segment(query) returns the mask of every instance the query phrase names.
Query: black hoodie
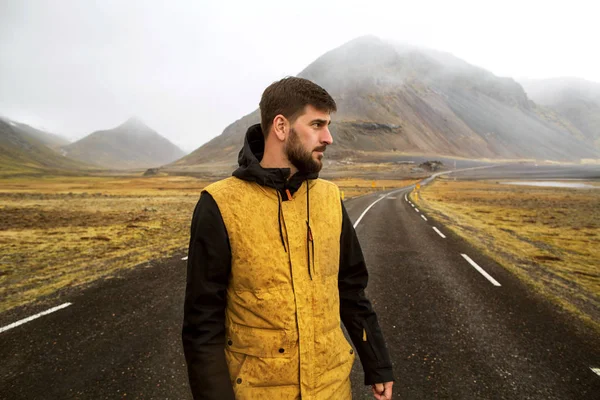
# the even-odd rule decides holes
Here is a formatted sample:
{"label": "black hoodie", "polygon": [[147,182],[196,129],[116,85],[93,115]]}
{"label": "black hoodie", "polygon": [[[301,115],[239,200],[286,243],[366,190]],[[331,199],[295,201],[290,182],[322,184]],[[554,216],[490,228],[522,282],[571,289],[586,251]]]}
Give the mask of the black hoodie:
{"label": "black hoodie", "polygon": [[[224,354],[226,294],[231,268],[231,252],[227,231],[217,205],[209,193],[203,191],[193,214],[189,247],[182,338],[191,389],[194,399],[235,399]],[[340,316],[359,355],[365,374],[365,385],[394,381],[390,357],[376,315],[364,292],[369,278],[361,248],[352,223],[342,202],[343,219],[340,240],[340,259],[338,281],[340,296]],[[259,164],[264,152],[264,139],[260,124],[248,128],[243,146],[238,157],[239,168],[232,173],[234,177],[276,189],[279,193],[280,201],[287,201],[286,190],[293,194],[298,190],[304,181],[318,178],[318,173],[309,174],[298,172],[289,179],[290,168],[262,168]],[[367,332],[370,341],[362,341],[363,331]]]}

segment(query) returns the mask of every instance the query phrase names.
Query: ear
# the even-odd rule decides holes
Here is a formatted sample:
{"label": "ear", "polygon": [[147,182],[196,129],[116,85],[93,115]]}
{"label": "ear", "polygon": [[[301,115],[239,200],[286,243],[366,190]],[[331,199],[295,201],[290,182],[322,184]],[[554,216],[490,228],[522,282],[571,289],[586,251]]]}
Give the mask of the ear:
{"label": "ear", "polygon": [[280,141],[285,141],[290,128],[289,121],[283,115],[279,114],[274,118],[272,126],[272,130]]}

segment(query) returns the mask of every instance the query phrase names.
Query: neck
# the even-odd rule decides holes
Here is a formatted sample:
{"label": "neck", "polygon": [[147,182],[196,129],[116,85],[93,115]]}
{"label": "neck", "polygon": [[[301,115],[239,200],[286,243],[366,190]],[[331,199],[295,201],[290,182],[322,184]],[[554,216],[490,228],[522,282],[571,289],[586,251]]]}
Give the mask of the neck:
{"label": "neck", "polygon": [[288,179],[290,178],[298,171],[296,167],[292,164],[289,161],[283,154],[274,154],[266,150],[260,163],[262,168],[290,168],[290,175]]}

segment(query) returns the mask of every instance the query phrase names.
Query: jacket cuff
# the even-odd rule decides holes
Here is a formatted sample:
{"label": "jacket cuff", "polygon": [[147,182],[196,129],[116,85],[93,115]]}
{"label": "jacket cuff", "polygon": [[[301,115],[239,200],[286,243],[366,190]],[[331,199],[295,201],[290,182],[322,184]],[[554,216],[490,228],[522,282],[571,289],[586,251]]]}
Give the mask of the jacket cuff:
{"label": "jacket cuff", "polygon": [[365,370],[364,383],[369,386],[378,383],[383,383],[387,382],[394,381],[393,372],[392,367],[388,367],[386,368],[380,368],[369,370],[370,371]]}

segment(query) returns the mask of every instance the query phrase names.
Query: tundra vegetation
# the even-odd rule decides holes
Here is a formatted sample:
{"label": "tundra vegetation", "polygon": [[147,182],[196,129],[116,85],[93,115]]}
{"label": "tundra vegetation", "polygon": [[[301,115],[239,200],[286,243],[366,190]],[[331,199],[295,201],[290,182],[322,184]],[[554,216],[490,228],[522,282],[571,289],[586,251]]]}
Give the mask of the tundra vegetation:
{"label": "tundra vegetation", "polygon": [[580,189],[521,186],[502,184],[498,181],[455,181],[445,178],[421,188],[418,196],[412,195],[419,207],[526,282],[542,294],[554,300],[565,309],[573,312],[600,331],[600,184],[596,182],[585,182],[598,187],[594,189]]}

